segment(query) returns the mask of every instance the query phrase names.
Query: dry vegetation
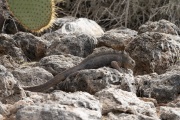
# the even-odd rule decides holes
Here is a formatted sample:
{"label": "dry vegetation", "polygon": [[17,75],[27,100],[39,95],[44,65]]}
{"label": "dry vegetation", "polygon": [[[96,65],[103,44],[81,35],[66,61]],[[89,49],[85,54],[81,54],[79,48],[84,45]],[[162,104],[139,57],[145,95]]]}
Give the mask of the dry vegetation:
{"label": "dry vegetation", "polygon": [[134,29],[136,29],[143,23],[150,20],[150,21],[154,21],[162,19],[165,19],[170,21],[174,23],[180,27],[180,4],[179,0],[64,0],[65,5],[59,5],[63,8],[63,12],[67,15],[70,15],[78,17],[84,17],[95,20],[97,22],[102,26],[106,28],[106,29],[110,29],[115,27],[124,26]]}

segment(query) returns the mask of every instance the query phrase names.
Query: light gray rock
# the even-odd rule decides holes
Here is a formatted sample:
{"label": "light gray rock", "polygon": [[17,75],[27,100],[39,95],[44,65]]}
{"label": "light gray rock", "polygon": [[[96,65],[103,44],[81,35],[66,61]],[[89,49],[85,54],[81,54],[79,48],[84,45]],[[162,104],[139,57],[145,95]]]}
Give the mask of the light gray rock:
{"label": "light gray rock", "polygon": [[6,119],[1,115],[0,114],[0,119],[2,120]]}
{"label": "light gray rock", "polygon": [[154,22],[150,21],[149,21],[139,27],[138,33],[141,34],[139,33],[152,32],[157,32],[164,33],[168,34],[177,35],[179,34],[180,36],[180,29],[174,24],[164,19],[157,21]]}
{"label": "light gray rock", "polygon": [[4,103],[3,105],[0,101],[0,115],[7,115],[9,111],[8,110],[8,109]]}
{"label": "light gray rock", "polygon": [[52,43],[54,41],[60,41],[60,39],[65,35],[55,32],[48,32],[50,33],[46,33],[41,36],[41,38],[47,41],[48,41],[47,47],[49,47]]}
{"label": "light gray rock", "polygon": [[79,64],[83,59],[84,58],[82,58],[68,54],[66,55],[53,55],[47,56],[43,58],[39,61],[38,65],[42,67],[54,75],[55,75],[65,70],[75,66]]}
{"label": "light gray rock", "polygon": [[167,106],[171,107],[175,107],[180,108],[180,94],[176,99],[168,103]]}
{"label": "light gray rock", "polygon": [[10,72],[8,72],[6,68],[4,66],[0,65],[0,101],[3,103],[11,103],[15,101],[19,101],[18,100],[22,99],[23,96],[24,98],[24,92],[17,82],[17,81]]}
{"label": "light gray rock", "polygon": [[[99,99],[101,104],[102,104],[102,112],[103,116],[107,118],[107,120],[111,120],[113,118],[111,117],[112,115],[115,119],[120,118],[117,120],[125,120],[128,118],[132,118],[132,120],[140,119],[149,120],[159,120],[157,114],[156,115],[156,110],[154,104],[151,102],[145,102],[139,99],[134,93],[130,92],[124,91],[118,88],[107,88],[95,94],[95,96]],[[126,115],[127,117],[127,118],[125,117]]]}
{"label": "light gray rock", "polygon": [[[66,17],[56,18],[55,20],[52,28],[53,30],[54,31],[59,29],[65,24],[69,22],[72,22],[76,20],[76,18],[71,16],[64,16]],[[62,34],[63,34],[63,33],[62,32]]]}
{"label": "light gray rock", "polygon": [[75,56],[84,57],[85,57],[91,53],[92,53],[92,52],[95,47],[97,43],[97,39],[89,35],[83,34],[78,34],[74,35],[67,35],[63,36],[60,40],[59,37],[58,36],[54,36],[57,37],[59,38],[54,39],[55,40],[51,42],[53,43],[48,47],[46,55],[49,56],[49,55],[53,55],[70,54]]}
{"label": "light gray rock", "polygon": [[0,64],[7,68],[9,70],[13,70],[18,67],[19,67],[19,64],[9,55],[2,55],[4,56],[0,56]]}
{"label": "light gray rock", "polygon": [[51,94],[45,94],[29,93],[29,98],[27,98],[27,100],[32,99],[30,100],[34,102],[29,105],[25,105],[21,104],[22,108],[17,111],[16,115],[16,119],[19,120],[101,120],[101,106],[98,100],[96,99],[91,95],[87,93],[83,92],[70,93],[66,93],[61,91],[57,91]]}
{"label": "light gray rock", "polygon": [[111,30],[104,32],[106,33],[110,33],[110,34],[114,32],[115,33],[127,34],[128,35],[132,37],[134,36],[138,36],[137,35],[138,32],[134,30],[124,27],[118,27],[114,29],[111,29]]}
{"label": "light gray rock", "polygon": [[159,75],[156,74],[156,73],[148,75],[138,76],[135,77],[135,80],[138,86],[138,96],[149,97],[155,98],[158,102],[159,103],[166,103],[172,101],[177,98],[180,92],[180,66],[179,69],[176,67],[173,68],[175,69],[172,69],[163,74]]}
{"label": "light gray rock", "polygon": [[12,72],[13,76],[22,84],[20,85],[27,86],[32,86],[39,85],[48,81],[52,79],[53,77],[53,75],[44,69],[39,67],[24,67],[26,68],[23,68],[19,69],[21,68],[16,69],[13,71]]}
{"label": "light gray rock", "polygon": [[113,29],[105,32],[105,33],[102,37],[98,38],[98,42],[97,47],[105,46],[111,48],[118,50],[124,50],[128,43],[134,39],[137,34],[137,32],[136,31],[125,28],[116,28],[118,29]]}
{"label": "light gray rock", "polygon": [[25,54],[27,59],[32,61],[33,60],[38,60],[45,56],[46,51],[48,43],[48,42],[40,37],[34,36],[33,34],[29,33],[21,32],[16,33],[13,37],[13,38],[15,41],[17,46],[22,49],[24,54]]}
{"label": "light gray rock", "polygon": [[22,50],[16,46],[16,44],[13,38],[11,38],[13,37],[7,34],[2,34],[1,32],[0,37],[0,54],[2,58],[2,55],[11,56],[16,63],[21,63],[25,61],[26,61],[25,55],[24,54]]}
{"label": "light gray rock", "polygon": [[121,72],[118,71],[112,68],[104,67],[97,69],[82,70],[70,75],[70,76],[66,78],[63,82],[58,85],[55,89],[59,89],[65,91],[71,92],[80,91],[85,91],[89,93],[93,94],[107,87],[109,87],[113,85],[118,86],[122,89],[128,91],[132,91],[130,92],[136,93],[136,88],[134,79],[133,74],[131,70],[126,70],[122,68]]}
{"label": "light gray rock", "polygon": [[139,75],[151,73],[156,72],[159,74],[161,74],[165,72],[169,67],[173,65],[177,62],[180,55],[180,38],[179,36],[162,33],[154,32],[147,32],[141,34],[131,41],[126,48],[126,51],[129,52],[131,57],[135,60],[136,64],[134,71],[135,75]]}
{"label": "light gray rock", "polygon": [[64,34],[83,34],[81,33],[85,34],[90,35],[96,38],[101,36],[105,33],[104,32],[102,29],[95,21],[87,19],[88,18],[81,18],[74,20],[75,21],[65,23],[62,27],[62,28],[55,32],[58,32]]}
{"label": "light gray rock", "polygon": [[163,120],[180,120],[180,108],[176,108],[166,107],[160,107],[160,119]]}

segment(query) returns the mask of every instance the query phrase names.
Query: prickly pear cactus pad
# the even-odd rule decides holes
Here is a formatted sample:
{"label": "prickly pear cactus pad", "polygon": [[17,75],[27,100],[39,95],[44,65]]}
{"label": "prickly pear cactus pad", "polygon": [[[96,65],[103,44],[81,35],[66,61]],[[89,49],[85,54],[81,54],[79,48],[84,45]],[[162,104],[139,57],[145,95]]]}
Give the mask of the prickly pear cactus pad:
{"label": "prickly pear cactus pad", "polygon": [[55,9],[54,0],[6,0],[7,5],[9,10],[12,14],[19,22],[21,24],[27,29],[33,32],[40,32],[50,27],[52,24],[54,20],[55,16]]}

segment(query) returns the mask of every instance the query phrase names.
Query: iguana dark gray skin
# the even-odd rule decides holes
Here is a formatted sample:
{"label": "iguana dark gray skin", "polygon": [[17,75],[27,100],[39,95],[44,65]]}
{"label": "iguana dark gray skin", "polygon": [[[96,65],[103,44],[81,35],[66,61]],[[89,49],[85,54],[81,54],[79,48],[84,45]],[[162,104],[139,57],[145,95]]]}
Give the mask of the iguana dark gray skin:
{"label": "iguana dark gray skin", "polygon": [[89,56],[85,59],[78,65],[66,70],[61,73],[57,74],[53,79],[43,84],[37,86],[27,87],[22,87],[26,90],[37,92],[41,92],[47,90],[51,87],[55,86],[56,85],[67,78],[70,74],[74,73],[80,70],[87,69],[94,69],[99,68],[105,66],[110,66],[118,70],[120,70],[120,67],[126,68],[133,69],[135,65],[135,61],[129,56],[129,54],[124,51],[122,52],[113,51],[111,52],[105,52],[101,53],[93,54]]}

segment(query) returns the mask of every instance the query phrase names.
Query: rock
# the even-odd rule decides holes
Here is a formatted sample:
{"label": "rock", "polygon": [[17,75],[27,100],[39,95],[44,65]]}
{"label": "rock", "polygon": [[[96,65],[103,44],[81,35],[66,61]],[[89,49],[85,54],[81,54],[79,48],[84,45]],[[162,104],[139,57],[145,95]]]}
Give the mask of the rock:
{"label": "rock", "polygon": [[15,120],[15,114],[18,110],[19,109],[23,107],[22,105],[29,105],[33,103],[30,101],[20,100],[18,101],[13,104],[2,104],[1,102],[0,107],[0,114],[3,115],[4,118],[7,118],[4,120]]}
{"label": "rock", "polygon": [[19,63],[18,65],[15,60],[9,55],[2,55],[4,56],[0,56],[0,64],[7,68],[9,70],[13,70],[18,67],[19,67]]}
{"label": "rock", "polygon": [[[99,99],[101,104],[102,104],[102,111],[103,117],[107,119],[108,120],[127,120],[129,118],[136,120],[142,119],[147,120],[159,120],[157,114],[156,115],[156,110],[154,104],[151,102],[145,102],[139,99],[134,93],[130,92],[124,91],[118,88],[107,88],[95,94],[95,96]],[[125,116],[127,116],[127,119],[126,118]],[[112,117],[113,115],[113,119]]]}
{"label": "rock", "polygon": [[68,54],[66,55],[52,55],[42,58],[39,62],[39,66],[43,67],[45,69],[54,75],[59,74],[57,73],[63,72],[63,71],[79,64],[83,59],[84,58],[82,58]]}
{"label": "rock", "polygon": [[160,107],[160,119],[163,120],[180,120],[180,108],[176,108],[166,107]]}
{"label": "rock", "polygon": [[168,34],[153,32],[145,32],[147,33],[143,33],[138,36],[132,41],[130,42],[126,48],[126,51],[129,52],[131,57],[135,60],[136,64],[134,71],[135,75],[139,75],[151,73],[156,72],[159,74],[161,74],[165,72],[169,67],[175,64],[178,60],[180,52],[180,37],[178,36]]}
{"label": "rock", "polygon": [[135,80],[138,85],[138,96],[149,97],[155,98],[158,102],[159,103],[166,103],[172,101],[177,98],[180,92],[180,69],[178,70],[175,69],[175,70],[172,69],[171,71],[167,71],[166,73],[160,75],[154,74],[140,76],[136,76],[135,79]]}
{"label": "rock", "polygon": [[139,97],[139,99],[144,101],[145,102],[150,102],[154,103],[155,106],[158,106],[157,100],[153,98],[141,97]]}
{"label": "rock", "polygon": [[60,41],[62,37],[66,36],[65,35],[55,32],[51,32],[49,33],[45,33],[45,34],[41,36],[41,38],[47,41],[48,41],[47,47],[49,47],[52,43],[52,42],[56,41]]}
{"label": "rock", "polygon": [[9,112],[7,106],[8,105],[2,104],[0,101],[0,115],[6,116],[5,115],[9,114]]}
{"label": "rock", "polygon": [[134,39],[137,34],[137,32],[136,31],[125,28],[116,28],[118,29],[113,29],[109,31],[105,32],[105,33],[102,37],[98,38],[98,43],[97,47],[105,46],[111,48],[118,50],[124,50],[128,43]]}
{"label": "rock", "polygon": [[11,103],[15,101],[17,101],[23,98],[24,96],[24,92],[17,82],[16,80],[11,73],[7,71],[7,70],[4,66],[0,65],[0,101],[3,103]]}
{"label": "rock", "polygon": [[138,32],[134,30],[124,27],[120,27],[118,28],[112,29],[108,31],[104,32],[106,33],[113,34],[113,31],[116,35],[116,33],[125,34],[130,36],[133,37],[137,36],[137,34]]}
{"label": "rock", "polygon": [[19,33],[16,33],[13,37],[15,41],[19,48],[21,48],[26,56],[28,60],[38,60],[43,57],[45,56],[47,45],[48,44],[47,41],[46,41],[39,37],[37,37],[30,33],[21,32],[17,32]]}
{"label": "rock", "polygon": [[120,72],[114,69],[106,67],[101,68],[97,69],[82,70],[70,75],[70,76],[66,78],[63,82],[59,84],[56,88],[67,92],[84,91],[85,91],[89,93],[94,94],[99,91],[107,87],[109,87],[113,85],[119,86],[120,88],[124,90],[129,91],[136,93],[136,88],[134,84],[135,83],[132,71],[130,70],[128,70],[122,69],[123,72]]}
{"label": "rock", "polygon": [[21,104],[22,108],[19,109],[16,114],[16,119],[21,120],[59,120],[63,119],[70,120],[74,119],[75,120],[101,120],[101,106],[98,100],[97,100],[91,95],[87,93],[80,92],[72,93],[66,93],[61,91],[57,91],[51,94],[45,94],[29,93],[29,98],[26,100],[32,99],[30,100],[34,102],[29,105],[25,105]]}
{"label": "rock", "polygon": [[81,18],[74,20],[75,21],[65,23],[62,27],[62,28],[57,31],[58,32],[62,34],[86,34],[92,36],[96,38],[101,36],[105,33],[104,32],[102,29],[95,21],[87,19],[88,18]]}
{"label": "rock", "polygon": [[0,34],[3,30],[1,29],[3,29],[3,25],[5,20],[2,14],[1,15],[1,10],[0,12]]}
{"label": "rock", "polygon": [[23,51],[19,48],[17,47],[15,42],[11,36],[6,34],[0,34],[0,56],[7,55],[5,56],[9,55],[12,56],[13,60],[17,63],[20,63],[26,61],[25,55],[24,55]]}
{"label": "rock", "polygon": [[[103,116],[102,120],[138,120],[142,119],[142,118],[135,115],[134,115],[123,113],[116,115],[115,115],[111,112],[106,115],[108,116]],[[147,119],[147,118],[146,117],[146,119]]]}
{"label": "rock", "polygon": [[175,107],[180,108],[180,94],[176,99],[168,103],[167,106],[171,107]]}
{"label": "rock", "polygon": [[53,75],[47,71],[42,68],[38,67],[27,67],[23,68],[19,69],[20,68],[13,70],[15,71],[12,71],[13,76],[24,86],[32,86],[39,85],[48,81],[52,79],[53,77]]}
{"label": "rock", "polygon": [[180,36],[180,28],[179,28],[174,24],[166,20],[162,19],[163,20],[155,21],[156,22],[149,21],[144,24],[140,26],[138,32],[139,34],[147,32],[157,32],[164,33],[168,34],[177,35],[179,34]]}
{"label": "rock", "polygon": [[62,38],[57,40],[56,38],[52,43],[47,50],[46,56],[53,55],[70,54],[75,56],[84,57],[85,57],[91,53],[92,53],[93,49],[94,49],[97,42],[97,41],[94,37],[87,35],[83,34],[80,34],[76,35],[67,35]]}
{"label": "rock", "polygon": [[[14,19],[7,19],[5,23],[4,32],[7,34],[15,34],[21,31],[26,32],[28,31],[19,23],[19,22]],[[9,17],[11,16],[9,15],[8,15]]]}
{"label": "rock", "polygon": [[[56,18],[55,20],[52,28],[53,30],[54,31],[60,29],[64,24],[69,23],[70,23],[76,20],[76,18],[71,16],[64,16],[66,17]],[[62,34],[63,34],[63,33],[62,32]]]}
{"label": "rock", "polygon": [[0,119],[2,120],[6,119],[1,115],[0,114]]}

